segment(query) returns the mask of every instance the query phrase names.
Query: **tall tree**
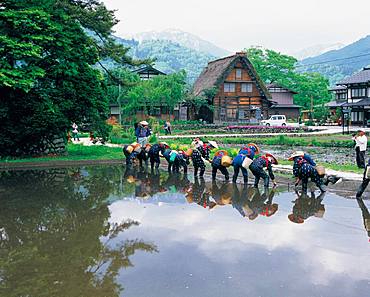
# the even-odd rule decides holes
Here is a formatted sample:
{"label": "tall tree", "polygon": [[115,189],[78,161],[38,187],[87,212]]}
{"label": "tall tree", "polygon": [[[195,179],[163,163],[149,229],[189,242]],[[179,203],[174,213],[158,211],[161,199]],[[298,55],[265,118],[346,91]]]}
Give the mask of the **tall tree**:
{"label": "tall tree", "polygon": [[311,109],[311,105],[319,105],[331,101],[331,96],[328,90],[329,86],[329,81],[324,77],[318,73],[304,73],[297,71],[296,66],[297,60],[293,57],[276,52],[272,50],[252,47],[246,50],[248,57],[265,83],[275,83],[283,87],[289,88],[297,92],[298,94],[294,96],[294,102],[306,109]]}
{"label": "tall tree", "polygon": [[3,0],[0,5],[0,126],[0,156],[40,154],[48,147],[55,137],[64,137],[72,122],[85,122],[90,124],[91,128],[104,136],[107,132],[105,122],[108,104],[104,79],[100,71],[94,66],[102,60],[109,57],[122,65],[137,65],[149,61],[135,61],[127,55],[129,49],[114,43],[111,37],[112,28],[117,22],[112,11],[108,10],[101,1],[95,0]]}
{"label": "tall tree", "polygon": [[147,115],[153,112],[155,108],[163,106],[168,107],[169,113],[173,113],[175,106],[184,100],[186,89],[186,74],[182,70],[182,72],[165,75],[159,75],[150,80],[142,81],[132,88],[124,99],[123,113],[126,115],[132,115],[139,111],[143,111]]}

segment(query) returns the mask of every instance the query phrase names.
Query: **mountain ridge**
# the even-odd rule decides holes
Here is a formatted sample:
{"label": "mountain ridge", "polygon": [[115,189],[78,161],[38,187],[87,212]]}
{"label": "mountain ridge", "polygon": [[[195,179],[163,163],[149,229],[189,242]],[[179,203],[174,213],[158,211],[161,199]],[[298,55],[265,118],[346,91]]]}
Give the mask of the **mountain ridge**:
{"label": "mountain ridge", "polygon": [[329,51],[318,56],[305,59],[300,62],[300,66],[304,71],[319,72],[330,80],[331,84],[335,84],[344,78],[349,76],[367,66],[370,65],[370,34],[340,49]]}
{"label": "mountain ridge", "polygon": [[160,31],[150,31],[138,33],[131,37],[140,42],[146,41],[157,40],[166,40],[174,42],[179,44],[185,47],[206,53],[208,53],[214,56],[219,57],[229,55],[231,52],[216,45],[209,41],[203,39],[194,34],[177,29],[167,29]]}

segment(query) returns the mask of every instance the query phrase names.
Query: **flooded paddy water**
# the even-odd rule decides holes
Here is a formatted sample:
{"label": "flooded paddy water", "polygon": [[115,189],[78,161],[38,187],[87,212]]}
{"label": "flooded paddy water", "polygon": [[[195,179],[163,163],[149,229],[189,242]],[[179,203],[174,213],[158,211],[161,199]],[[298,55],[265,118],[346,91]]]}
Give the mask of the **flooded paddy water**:
{"label": "flooded paddy water", "polygon": [[52,296],[126,296],[130,297],[169,296],[283,296],[370,296],[370,244],[369,239],[370,201],[351,199],[333,193],[301,195],[283,186],[274,191],[265,192],[225,183],[174,175],[170,176],[164,171],[153,173],[144,171],[128,170],[120,166],[89,166],[78,168],[0,172],[0,296],[27,296],[31,297]]}

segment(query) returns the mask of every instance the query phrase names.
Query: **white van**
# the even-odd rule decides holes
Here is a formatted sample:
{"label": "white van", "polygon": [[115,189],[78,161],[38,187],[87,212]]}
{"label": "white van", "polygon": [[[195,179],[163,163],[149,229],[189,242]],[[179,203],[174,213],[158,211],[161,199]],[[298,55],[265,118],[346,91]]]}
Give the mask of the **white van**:
{"label": "white van", "polygon": [[262,120],[261,123],[262,125],[269,126],[285,126],[287,125],[286,120],[286,116],[284,115],[273,115],[267,120]]}

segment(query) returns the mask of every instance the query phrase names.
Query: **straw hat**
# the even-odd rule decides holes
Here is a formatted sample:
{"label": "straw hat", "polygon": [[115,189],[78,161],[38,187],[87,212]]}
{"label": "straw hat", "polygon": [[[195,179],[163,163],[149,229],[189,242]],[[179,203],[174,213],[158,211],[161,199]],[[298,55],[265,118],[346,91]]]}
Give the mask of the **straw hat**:
{"label": "straw hat", "polygon": [[134,176],[131,175],[127,177],[127,182],[130,183],[135,183],[136,180],[135,180]]}
{"label": "straw hat", "polygon": [[145,151],[148,152],[149,152],[149,151],[151,147],[151,145],[150,144],[146,144],[145,147]]}
{"label": "straw hat", "polygon": [[132,145],[130,145],[126,147],[126,151],[130,154],[133,152],[134,148]]}
{"label": "straw hat", "polygon": [[232,158],[229,156],[223,156],[221,159],[221,165],[225,167],[227,167],[231,166],[232,162]]}
{"label": "straw hat", "polygon": [[216,156],[227,156],[228,154],[228,152],[224,150],[220,150],[216,152],[215,155]]}
{"label": "straw hat", "polygon": [[165,145],[163,146],[169,147],[168,143],[164,142],[160,142],[161,145]]}
{"label": "straw hat", "polygon": [[297,216],[293,214],[289,214],[288,217],[289,220],[294,223],[300,224],[304,223],[304,219],[299,216]]}
{"label": "straw hat", "polygon": [[140,124],[144,126],[148,126],[150,124],[148,122],[144,120],[145,121],[141,121]]}
{"label": "straw hat", "polygon": [[213,147],[217,149],[219,148],[217,142],[215,141],[208,141],[209,144]]}
{"label": "straw hat", "polygon": [[193,152],[193,149],[190,148],[186,150],[185,154],[188,156],[192,156]]}
{"label": "straw hat", "polygon": [[187,201],[189,204],[194,202],[193,193],[194,192],[189,191],[191,192],[186,192],[185,197]]}
{"label": "straw hat", "polygon": [[260,149],[259,146],[258,146],[254,143],[250,143],[246,145],[249,147],[251,146],[254,147],[256,150],[256,152],[254,153],[259,154],[260,153]]}
{"label": "straw hat", "polygon": [[290,161],[291,161],[296,157],[302,157],[304,156],[304,152],[302,151],[296,151],[292,153],[292,155],[287,159]]}
{"label": "straw hat", "polygon": [[268,205],[267,208],[268,211],[267,212],[266,216],[269,217],[273,215],[277,212],[278,208],[278,204],[274,203],[272,205]]}
{"label": "straw hat", "polygon": [[130,145],[134,148],[134,151],[140,153],[142,147],[141,144],[136,143],[138,144],[134,145]]}
{"label": "straw hat", "polygon": [[277,165],[278,163],[278,162],[275,156],[269,153],[266,153],[266,157],[270,159],[272,159],[272,163]]}

